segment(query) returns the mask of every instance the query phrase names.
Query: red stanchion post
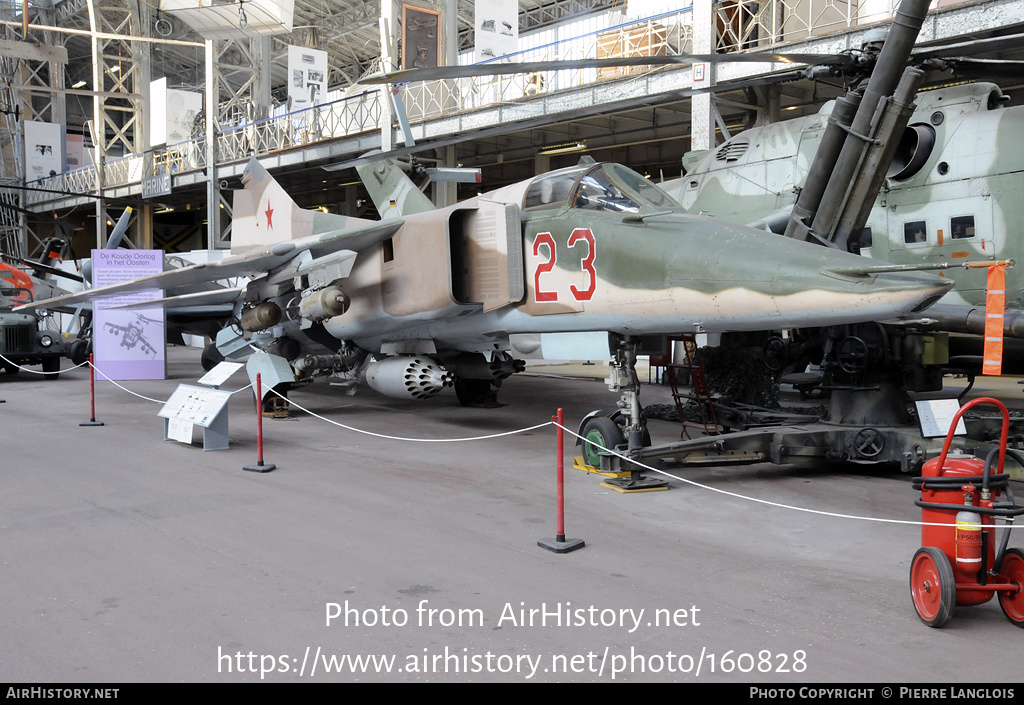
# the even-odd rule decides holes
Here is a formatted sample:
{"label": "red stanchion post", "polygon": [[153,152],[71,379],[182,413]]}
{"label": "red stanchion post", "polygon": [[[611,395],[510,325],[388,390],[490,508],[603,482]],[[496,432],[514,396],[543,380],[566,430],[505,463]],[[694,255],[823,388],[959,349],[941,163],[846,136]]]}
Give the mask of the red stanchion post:
{"label": "red stanchion post", "polygon": [[566,539],[564,525],[564,422],[563,409],[559,408],[552,420],[556,427],[556,460],[557,492],[557,520],[556,537],[552,539],[538,539],[538,546],[557,553],[566,553],[576,550],[585,546],[585,541],[581,539]]}
{"label": "red stanchion post", "polygon": [[95,399],[95,367],[93,363],[93,356],[91,353],[88,357],[90,377],[90,409],[91,413],[89,421],[80,423],[79,426],[104,426],[104,423],[96,420]]}
{"label": "red stanchion post", "polygon": [[257,440],[257,454],[258,456],[256,465],[247,466],[243,466],[243,470],[262,473],[270,472],[277,467],[273,464],[265,464],[263,457],[263,427],[262,420],[263,416],[262,407],[262,395],[261,374],[257,373],[255,385],[256,395]]}

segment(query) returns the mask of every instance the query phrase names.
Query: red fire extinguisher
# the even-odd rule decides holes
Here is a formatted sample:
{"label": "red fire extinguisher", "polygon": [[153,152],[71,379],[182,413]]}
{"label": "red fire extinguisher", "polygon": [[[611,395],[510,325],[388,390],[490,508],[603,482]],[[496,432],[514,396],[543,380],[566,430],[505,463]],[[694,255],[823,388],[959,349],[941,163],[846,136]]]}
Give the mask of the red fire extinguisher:
{"label": "red fire extinguisher", "polygon": [[[912,485],[922,493],[916,503],[922,510],[922,546],[915,555],[911,565],[910,578],[911,595],[919,616],[928,626],[941,627],[951,617],[954,606],[981,605],[997,594],[1004,613],[1015,625],[1024,627],[1024,551],[1007,547],[1009,532],[1005,532],[997,552],[995,536],[995,519],[1000,516],[1008,523],[1024,512],[1024,507],[1015,506],[1009,486],[1009,475],[1003,471],[1006,456],[1009,451],[1017,462],[1024,466],[1024,454],[1007,449],[1009,414],[1004,404],[992,398],[979,398],[963,406],[954,417],[941,454],[923,465],[921,477],[914,478]],[[969,408],[984,403],[995,405],[1004,415],[999,446],[988,453],[986,460],[950,449],[957,422]],[[998,454],[996,473],[991,470]]]}

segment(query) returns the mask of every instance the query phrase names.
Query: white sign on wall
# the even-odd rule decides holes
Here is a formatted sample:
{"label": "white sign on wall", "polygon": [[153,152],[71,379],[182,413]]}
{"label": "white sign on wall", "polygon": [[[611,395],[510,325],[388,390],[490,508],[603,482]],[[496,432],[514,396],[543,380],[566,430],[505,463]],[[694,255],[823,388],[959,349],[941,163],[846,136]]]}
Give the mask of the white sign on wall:
{"label": "white sign on wall", "polygon": [[24,125],[26,160],[26,172],[25,177],[28,182],[64,173],[64,126],[47,122],[25,121]]}
{"label": "white sign on wall", "polygon": [[288,46],[288,92],[292,111],[299,110],[318,104],[327,93],[328,54],[324,51],[296,46]]}
{"label": "white sign on wall", "polygon": [[501,57],[518,51],[518,15],[519,5],[518,0],[477,0],[475,7],[475,24],[476,58],[478,62]]}

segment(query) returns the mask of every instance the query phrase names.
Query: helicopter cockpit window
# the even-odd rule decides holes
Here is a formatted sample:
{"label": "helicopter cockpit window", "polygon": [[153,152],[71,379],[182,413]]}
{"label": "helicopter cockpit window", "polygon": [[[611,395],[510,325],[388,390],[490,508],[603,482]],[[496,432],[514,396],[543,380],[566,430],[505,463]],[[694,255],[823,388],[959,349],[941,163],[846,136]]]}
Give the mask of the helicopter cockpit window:
{"label": "helicopter cockpit window", "polygon": [[926,221],[911,221],[904,223],[904,240],[906,244],[919,244],[927,242],[927,238]]}
{"label": "helicopter cockpit window", "polygon": [[974,216],[962,216],[950,218],[950,230],[952,239],[967,239],[975,237],[975,223]]}
{"label": "helicopter cockpit window", "polygon": [[583,169],[574,169],[569,171],[555,173],[538,178],[528,188],[524,201],[524,209],[538,207],[567,201],[574,186]]}
{"label": "helicopter cockpit window", "polygon": [[637,213],[645,206],[653,208],[681,208],[682,206],[664,192],[641,175],[621,165],[610,163],[594,167],[581,179],[573,201],[574,208],[620,212]]}
{"label": "helicopter cockpit window", "polygon": [[31,303],[33,299],[31,291],[21,287],[2,287],[0,290],[0,305],[5,305],[10,306]]}

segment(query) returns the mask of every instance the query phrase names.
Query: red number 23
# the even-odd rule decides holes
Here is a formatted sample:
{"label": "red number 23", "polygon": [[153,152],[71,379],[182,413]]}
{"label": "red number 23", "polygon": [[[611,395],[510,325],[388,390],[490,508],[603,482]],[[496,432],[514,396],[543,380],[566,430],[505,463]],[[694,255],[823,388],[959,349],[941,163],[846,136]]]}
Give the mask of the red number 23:
{"label": "red number 23", "polygon": [[[569,247],[573,247],[581,240],[585,240],[588,247],[587,253],[581,262],[582,270],[588,274],[588,288],[580,289],[573,285],[569,287],[573,297],[578,301],[587,301],[591,300],[596,290],[597,281],[596,270],[594,266],[596,255],[596,240],[590,228],[578,228],[573,230],[567,243]],[[534,241],[533,252],[534,256],[540,256],[540,248],[545,245],[548,250],[547,260],[538,264],[535,273],[535,294],[537,302],[549,302],[558,301],[558,290],[544,290],[541,286],[541,275],[550,272],[555,266],[557,256],[555,242],[550,232],[540,232]]]}

